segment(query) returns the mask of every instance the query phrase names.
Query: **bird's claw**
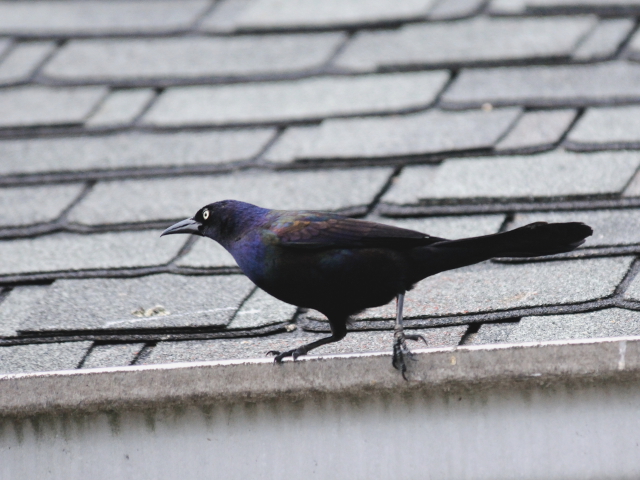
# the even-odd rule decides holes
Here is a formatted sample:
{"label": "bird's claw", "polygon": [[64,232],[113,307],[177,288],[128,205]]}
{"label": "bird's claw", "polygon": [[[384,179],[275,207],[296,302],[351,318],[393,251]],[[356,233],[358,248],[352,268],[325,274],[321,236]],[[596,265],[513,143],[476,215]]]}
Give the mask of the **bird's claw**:
{"label": "bird's claw", "polygon": [[425,337],[417,334],[413,335],[405,335],[403,334],[396,337],[393,347],[392,365],[395,369],[400,370],[404,380],[408,381],[408,378],[406,377],[407,367],[405,360],[407,358],[411,360],[415,360],[414,355],[409,349],[406,344],[406,340],[423,341],[426,345],[428,343]]}
{"label": "bird's claw", "polygon": [[402,342],[396,341],[393,346],[393,350],[392,365],[396,370],[400,370],[403,378],[407,381],[406,375],[407,367],[404,358],[404,354],[401,343]]}
{"label": "bird's claw", "polygon": [[282,352],[274,350],[268,351],[265,355],[275,355],[274,363],[281,363],[284,358],[288,357],[292,357],[294,361],[300,356],[304,355],[308,353],[300,348],[296,348],[298,349],[293,349],[288,351]]}

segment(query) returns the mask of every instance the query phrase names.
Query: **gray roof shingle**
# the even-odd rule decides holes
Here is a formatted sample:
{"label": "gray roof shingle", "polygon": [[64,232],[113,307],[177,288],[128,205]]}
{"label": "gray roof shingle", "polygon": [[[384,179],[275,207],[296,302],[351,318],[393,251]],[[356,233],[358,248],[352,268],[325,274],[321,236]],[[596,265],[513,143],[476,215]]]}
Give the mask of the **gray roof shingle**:
{"label": "gray roof shingle", "polygon": [[24,82],[28,80],[34,73],[39,66],[53,53],[57,46],[54,42],[29,42],[16,44],[8,55],[0,63],[0,85]]}
{"label": "gray roof shingle", "polygon": [[[453,199],[466,200],[482,198],[489,199],[539,197],[563,197],[617,193],[621,192],[640,164],[640,156],[632,152],[607,152],[584,155],[558,151],[530,157],[467,158],[447,160],[434,172],[428,167],[408,167],[382,200],[393,203],[415,203],[421,199]],[[409,193],[409,185],[413,186],[414,182],[411,177],[423,176],[423,181],[417,182],[420,188]]]}
{"label": "gray roof shingle", "polygon": [[83,185],[71,184],[69,185],[57,185],[26,187],[19,187],[0,189],[0,226],[5,227],[21,226],[55,221],[63,212],[80,194],[84,189]]}
{"label": "gray roof shingle", "polygon": [[210,4],[209,0],[186,0],[182,1],[164,0],[153,2],[138,0],[123,2],[107,2],[92,0],[77,2],[69,1],[42,0],[31,2],[0,2],[0,35],[43,36],[94,35],[118,34],[161,33],[185,29],[189,27]]}
{"label": "gray roof shingle", "polygon": [[156,94],[152,89],[132,89],[130,90],[120,90],[112,91],[93,114],[89,117],[85,123],[86,127],[108,127],[129,125],[138,117],[154,98]]}
{"label": "gray roof shingle", "polygon": [[[235,28],[248,29],[277,29],[297,27],[306,27],[356,25],[375,23],[385,23],[419,17],[425,17],[430,7],[434,4],[434,0],[406,0],[402,2],[391,0],[324,0],[321,4],[311,0],[300,0],[285,2],[281,2],[277,0],[258,0],[248,4],[240,11],[235,20]],[[208,25],[205,19],[204,26]]]}
{"label": "gray roof shingle", "polygon": [[581,151],[600,150],[611,148],[637,148],[640,144],[640,106],[621,106],[615,107],[589,108],[579,120],[568,136],[566,143],[568,149]]}
{"label": "gray roof shingle", "polygon": [[562,110],[544,110],[527,112],[521,117],[516,125],[508,133],[495,147],[496,151],[503,152],[511,152],[544,150],[552,147],[560,141],[571,125],[576,116],[576,110],[564,109]]}
{"label": "gray roof shingle", "polygon": [[193,268],[213,268],[236,267],[237,265],[231,254],[216,242],[210,241],[207,239],[198,239],[188,253],[177,260],[176,265],[180,267]]}
{"label": "gray roof shingle", "polygon": [[595,24],[595,19],[591,17],[556,17],[525,19],[492,19],[484,17],[478,17],[452,24],[442,23],[410,24],[398,30],[363,32],[357,34],[336,59],[336,65],[347,69],[369,71],[377,68],[401,65],[456,65],[470,63],[490,62],[570,56],[578,43]]}
{"label": "gray roof shingle", "polygon": [[145,132],[120,133],[103,136],[0,140],[0,174],[7,175],[90,171],[134,168],[208,165],[248,160],[256,156],[273,136],[275,132],[271,128],[251,130],[192,132],[177,132],[163,135]]}
{"label": "gray roof shingle", "polygon": [[592,104],[598,105],[636,101],[640,100],[640,65],[624,62],[561,66],[550,67],[542,66],[507,67],[488,69],[471,69],[463,70],[454,83],[443,96],[442,105],[449,108],[472,108],[487,103],[495,105],[521,105],[547,107],[552,106],[582,106]]}
{"label": "gray roof shingle", "polygon": [[57,80],[89,81],[133,81],[139,83],[149,79],[173,77],[184,79],[203,77],[222,77],[293,73],[319,69],[346,38],[340,33],[318,33],[268,36],[219,37],[140,39],[80,40],[72,41],[65,45],[43,70],[42,75]]}
{"label": "gray roof shingle", "polygon": [[621,19],[605,19],[601,20],[587,38],[583,40],[574,52],[573,57],[579,60],[587,60],[606,59],[614,55],[620,46],[632,31],[634,27],[634,22],[630,19],[625,18]]}
{"label": "gray roof shingle", "polygon": [[441,70],[432,72],[405,73],[352,77],[323,77],[285,82],[215,86],[173,87],[164,92],[143,118],[145,124],[159,126],[192,125],[214,125],[273,122],[322,118],[330,116],[340,116],[392,112],[426,107],[432,103],[448,79],[449,74]]}
{"label": "gray roof shingle", "polygon": [[492,0],[490,4],[490,11],[494,13],[505,14],[519,14],[531,12],[551,14],[552,13],[581,13],[590,12],[606,14],[619,14],[624,13],[631,14],[640,10],[640,2],[637,0],[618,0],[614,1],[606,0]]}
{"label": "gray roof shingle", "polygon": [[145,343],[134,343],[132,344],[116,344],[94,345],[84,360],[81,368],[95,368],[119,366],[127,366],[131,364],[144,347]]}
{"label": "gray roof shingle", "polygon": [[189,276],[163,274],[127,279],[59,280],[46,289],[40,290],[31,298],[23,298],[20,311],[12,311],[20,318],[19,331],[71,331],[104,329],[117,330],[213,326],[222,327],[228,324],[241,303],[253,289],[252,283],[243,275],[209,276]]}
{"label": "gray roof shingle", "polygon": [[477,12],[483,7],[484,1],[482,0],[444,0],[436,3],[429,13],[428,18],[434,20],[447,19],[464,18]]}
{"label": "gray roof shingle", "polygon": [[640,313],[633,311],[614,308],[587,313],[568,315],[560,315],[533,317],[525,317],[520,322],[507,336],[507,341],[512,343],[516,342],[560,340],[565,339],[607,337],[631,336],[640,335]]}
{"label": "gray roof shingle", "polygon": [[6,346],[0,346],[0,374],[9,373],[23,373],[44,371],[71,370],[77,368],[83,359],[91,344],[92,343],[91,342],[83,342],[53,343],[30,345]]}
{"label": "gray roof shingle", "polygon": [[50,125],[58,125],[81,124],[107,93],[105,87],[52,88],[36,86],[26,86],[0,90],[0,111],[4,112],[0,119],[0,128]]}
{"label": "gray roof shingle", "polygon": [[313,129],[303,127],[286,131],[273,146],[275,153],[268,152],[265,158],[282,162],[285,158],[292,160],[350,158],[369,158],[417,155],[460,150],[485,149],[491,148],[513,123],[520,113],[519,109],[509,108],[490,111],[446,112],[431,110],[410,115],[328,120]]}
{"label": "gray roof shingle", "polygon": [[19,274],[100,269],[114,269],[163,265],[174,259],[185,240],[181,238],[160,240],[158,231],[140,231],[138,232],[113,232],[88,235],[61,233],[34,238],[11,240],[0,240],[0,255],[3,259],[0,265],[0,275],[15,275]]}

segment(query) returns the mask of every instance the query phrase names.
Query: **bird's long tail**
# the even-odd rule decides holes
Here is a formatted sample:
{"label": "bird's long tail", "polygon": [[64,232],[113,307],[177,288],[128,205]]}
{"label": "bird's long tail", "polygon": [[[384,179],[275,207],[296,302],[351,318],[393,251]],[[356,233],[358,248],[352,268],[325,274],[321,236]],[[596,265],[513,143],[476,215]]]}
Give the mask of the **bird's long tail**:
{"label": "bird's long tail", "polygon": [[536,222],[510,231],[484,236],[438,242],[426,247],[430,250],[429,255],[429,276],[441,271],[473,264],[496,257],[532,257],[550,255],[572,251],[583,243],[587,237],[593,234],[591,227],[582,223],[554,223]]}

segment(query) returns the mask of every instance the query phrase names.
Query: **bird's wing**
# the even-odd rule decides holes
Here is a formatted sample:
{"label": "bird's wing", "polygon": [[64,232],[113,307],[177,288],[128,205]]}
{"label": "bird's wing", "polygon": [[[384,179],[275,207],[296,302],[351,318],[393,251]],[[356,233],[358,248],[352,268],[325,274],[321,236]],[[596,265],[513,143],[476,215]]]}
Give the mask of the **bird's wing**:
{"label": "bird's wing", "polygon": [[432,244],[444,240],[411,230],[365,221],[342,217],[310,213],[306,215],[297,215],[292,218],[286,216],[273,223],[270,229],[278,237],[280,246],[295,248],[355,248],[376,247],[407,248]]}

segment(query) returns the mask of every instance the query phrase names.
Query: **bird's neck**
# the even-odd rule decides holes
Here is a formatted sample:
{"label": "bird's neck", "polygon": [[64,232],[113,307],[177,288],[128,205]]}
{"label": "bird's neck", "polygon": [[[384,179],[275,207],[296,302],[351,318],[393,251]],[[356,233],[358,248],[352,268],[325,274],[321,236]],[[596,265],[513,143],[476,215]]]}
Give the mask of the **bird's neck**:
{"label": "bird's neck", "polygon": [[270,210],[248,205],[235,211],[232,215],[228,215],[221,219],[218,242],[228,249],[229,249],[233,243],[247,232],[255,228],[264,222],[265,217]]}

